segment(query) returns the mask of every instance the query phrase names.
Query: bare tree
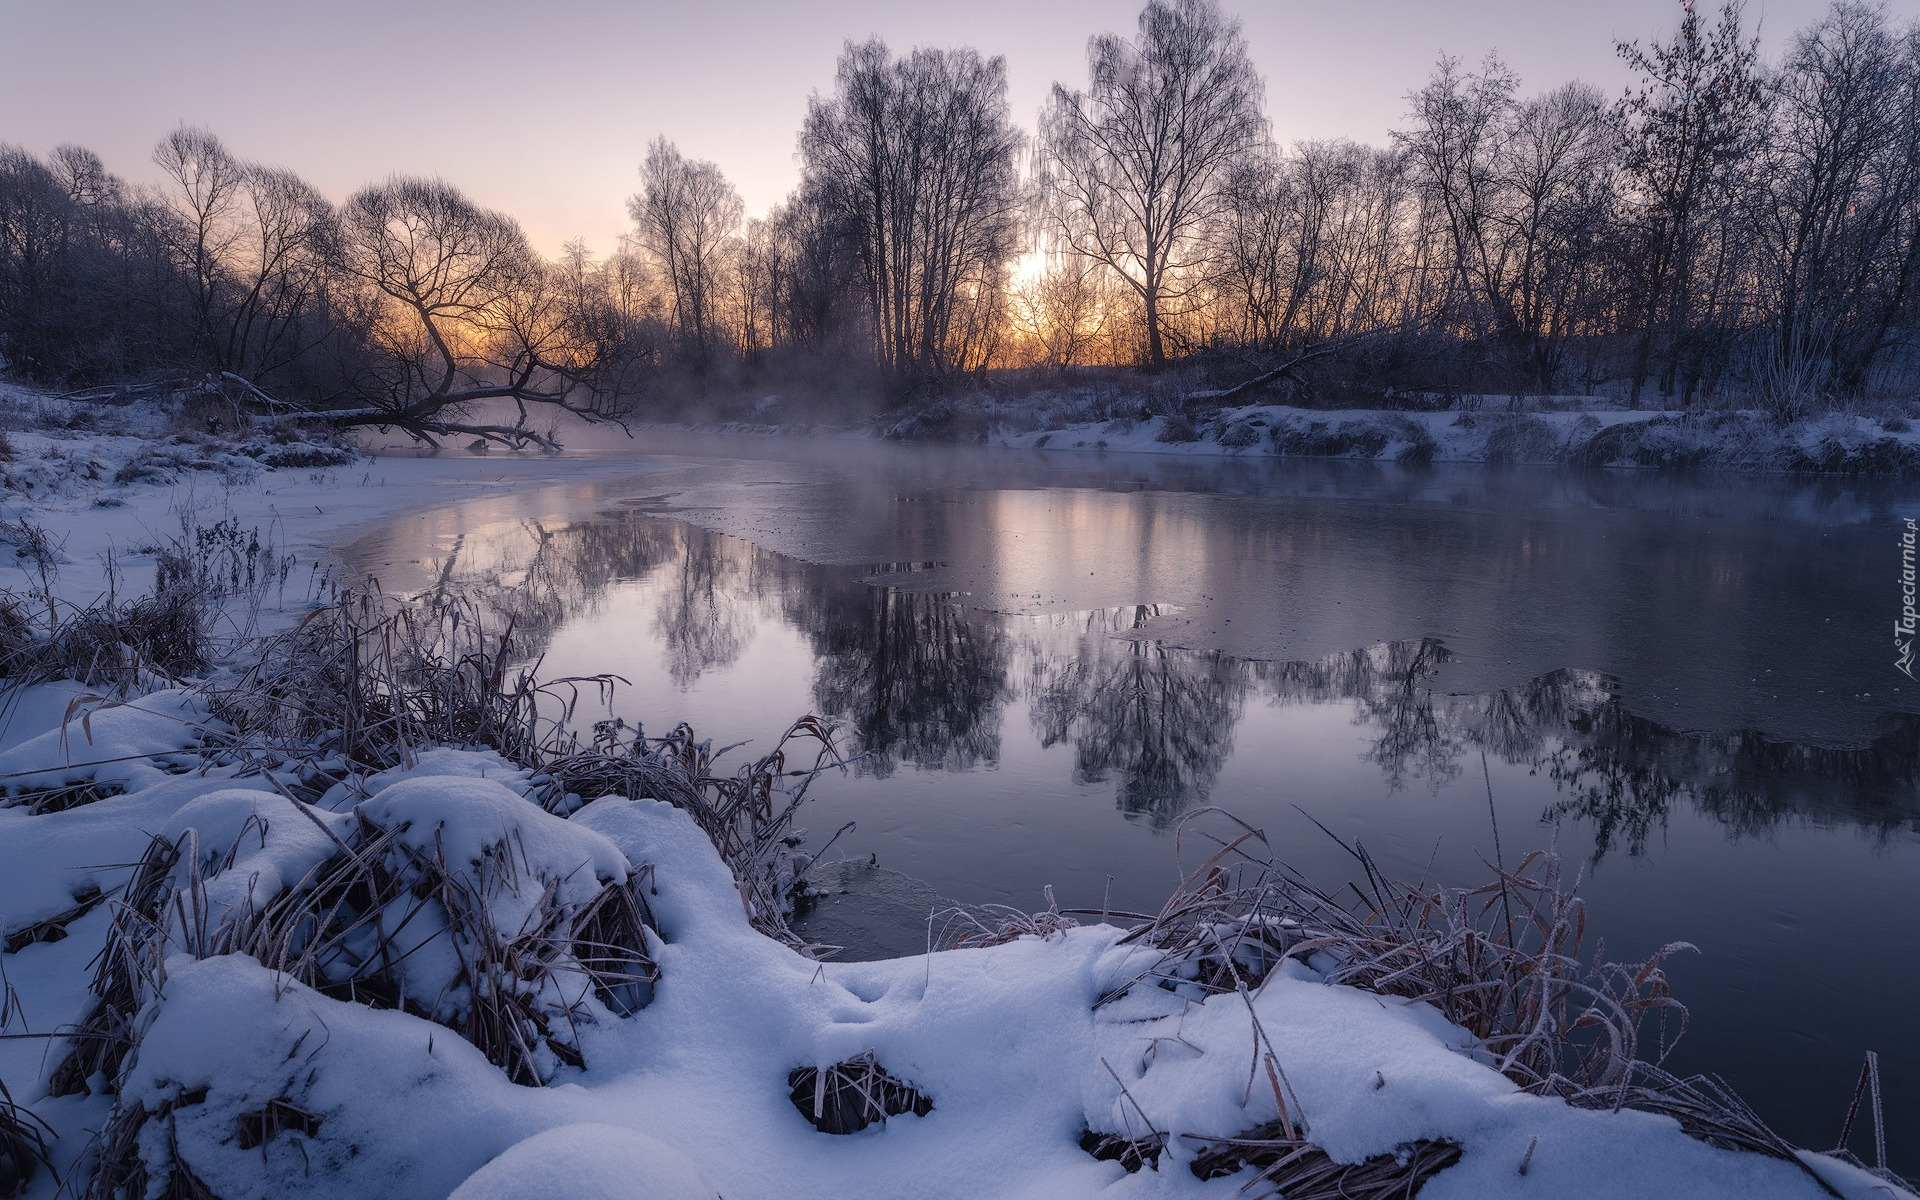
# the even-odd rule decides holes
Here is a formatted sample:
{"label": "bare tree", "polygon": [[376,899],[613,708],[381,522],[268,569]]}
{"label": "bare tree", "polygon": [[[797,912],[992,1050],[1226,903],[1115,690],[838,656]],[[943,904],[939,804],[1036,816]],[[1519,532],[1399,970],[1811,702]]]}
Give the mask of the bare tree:
{"label": "bare tree", "polygon": [[1166,362],[1166,317],[1200,286],[1215,250],[1203,235],[1226,206],[1231,169],[1266,143],[1266,124],[1261,114],[1262,82],[1252,65],[1238,23],[1225,18],[1211,0],[1151,0],[1140,15],[1137,39],[1101,34],[1089,42],[1090,87],[1084,93],[1056,84],[1041,118],[1039,172],[1045,189],[1048,224],[1061,245],[1112,270],[1137,295],[1144,310],[1147,361],[1156,368]]}
{"label": "bare tree", "polygon": [[1499,59],[1490,56],[1476,73],[1462,73],[1457,58],[1443,56],[1425,87],[1410,96],[1413,129],[1395,135],[1418,169],[1420,180],[1444,216],[1451,254],[1447,285],[1452,317],[1470,322],[1477,332],[1500,319],[1499,310],[1508,265],[1495,231],[1495,210],[1498,204],[1499,162],[1517,78]]}
{"label": "bare tree", "polygon": [[207,352],[214,355],[223,343],[217,313],[227,281],[227,263],[242,235],[235,218],[247,170],[208,129],[183,125],[170,132],[156,147],[152,158],[165,177],[169,203],[180,216],[174,248],[190,290],[190,302],[198,322],[198,334]]}
{"label": "bare tree", "polygon": [[629,200],[629,212],[637,227],[639,242],[658,264],[671,289],[675,327],[698,362],[705,363],[710,352],[728,248],[743,219],[744,208],[738,192],[712,161],[685,159],[669,140],[656,138],[641,168],[642,191]]}
{"label": "bare tree", "polygon": [[1016,240],[1020,201],[1013,165],[1022,140],[1008,118],[1004,60],[981,58],[973,49],[920,49],[897,61],[878,39],[844,49],[833,96],[812,98],[800,142],[809,203],[847,232],[857,249],[876,359],[901,382],[930,377],[978,364],[994,326]]}
{"label": "bare tree", "polygon": [[1820,21],[1797,35],[1772,83],[1772,126],[1767,141],[1758,240],[1765,250],[1764,306],[1772,318],[1771,338],[1761,361],[1805,392],[1825,387],[1857,393],[1875,359],[1897,342],[1920,275],[1920,26],[1895,35],[1882,8],[1841,0]]}
{"label": "bare tree", "polygon": [[[180,126],[161,141],[153,154],[166,179],[161,196],[178,219],[165,225],[196,318],[200,365],[269,387],[328,331],[320,315],[327,286],[334,229],[334,208],[320,193],[292,172],[238,159],[208,130]],[[98,187],[96,165],[76,157],[62,165],[77,195]]]}
{"label": "bare tree", "polygon": [[1647,377],[1656,335],[1665,340],[1668,356],[1662,391],[1673,394],[1696,305],[1713,264],[1706,254],[1711,222],[1731,212],[1730,195],[1741,156],[1751,147],[1762,111],[1763,92],[1757,74],[1757,40],[1744,37],[1738,3],[1726,3],[1712,29],[1704,29],[1692,0],[1684,0],[1681,26],[1671,41],[1645,50],[1636,43],[1617,43],[1617,54],[1643,78],[1640,86],[1617,102],[1609,115],[1622,144],[1622,167],[1631,203],[1627,209],[1639,277],[1636,281],[1639,334],[1630,375],[1636,404]]}
{"label": "bare tree", "polygon": [[[357,309],[364,337],[375,352],[361,364],[350,389],[359,406],[326,408],[315,414],[337,424],[393,428],[426,442],[443,435],[468,435],[516,446],[554,444],[553,436],[533,426],[529,404],[595,421],[617,416],[611,397],[596,386],[609,368],[609,346],[576,320],[560,272],[533,253],[518,225],[502,214],[477,207],[450,185],[438,180],[395,177],[354,194],[343,208],[337,258],[342,270],[360,286]],[[518,418],[510,422],[469,419],[475,405],[512,402]]]}
{"label": "bare tree", "polygon": [[1456,330],[1485,339],[1513,373],[1516,395],[1522,377],[1544,393],[1553,387],[1561,349],[1596,254],[1595,226],[1611,217],[1611,143],[1596,91],[1576,83],[1527,100],[1516,99],[1517,78],[1493,57],[1475,74],[1461,74],[1456,60],[1444,57],[1424,88],[1411,96],[1413,127],[1394,136],[1407,152],[1422,186],[1445,223],[1449,268],[1441,311]]}
{"label": "bare tree", "polygon": [[1014,327],[1030,348],[1026,358],[1032,364],[1057,370],[1088,361],[1092,349],[1101,342],[1113,315],[1104,289],[1103,268],[1076,255],[1052,255],[1039,272],[1015,284],[1010,299],[1009,315]]}
{"label": "bare tree", "polygon": [[1524,361],[1534,385],[1544,393],[1553,390],[1564,341],[1601,287],[1594,274],[1602,259],[1605,227],[1613,220],[1614,190],[1611,152],[1599,92],[1577,82],[1516,104],[1510,112],[1496,167],[1500,200],[1492,215],[1503,262],[1499,281],[1485,280],[1515,351]]}

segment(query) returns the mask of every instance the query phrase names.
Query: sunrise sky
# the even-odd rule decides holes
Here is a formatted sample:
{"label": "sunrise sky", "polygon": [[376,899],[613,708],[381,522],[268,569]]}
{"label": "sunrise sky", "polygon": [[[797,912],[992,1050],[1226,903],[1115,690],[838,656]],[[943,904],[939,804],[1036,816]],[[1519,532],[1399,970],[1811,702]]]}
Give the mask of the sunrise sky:
{"label": "sunrise sky", "polygon": [[[0,0],[0,138],[41,153],[66,140],[93,147],[121,175],[148,180],[151,145],[177,121],[210,125],[236,153],[293,167],[337,200],[362,183],[398,171],[445,176],[481,202],[513,213],[548,253],[575,235],[604,252],[627,227],[624,204],[648,139],[665,133],[689,156],[716,159],[758,214],[796,182],[795,139],[809,92],[829,87],[842,41],[878,33],[893,47],[967,44],[1008,59],[1012,113],[1028,130],[1053,81],[1084,85],[1086,38],[1099,30],[1133,30],[1135,0],[1001,0],[647,3],[634,0],[270,3],[223,0]],[[1279,140],[1341,136],[1381,143],[1441,51],[1475,60],[1496,48],[1532,91],[1579,77],[1617,93],[1627,82],[1612,53],[1612,40],[1666,34],[1679,19],[1677,0],[1354,0],[1243,0],[1225,6],[1242,18],[1255,61],[1267,78],[1268,110]],[[1824,0],[1757,0],[1747,6],[1769,52],[1825,8]],[[1896,17],[1920,16],[1920,0],[1898,0]]]}

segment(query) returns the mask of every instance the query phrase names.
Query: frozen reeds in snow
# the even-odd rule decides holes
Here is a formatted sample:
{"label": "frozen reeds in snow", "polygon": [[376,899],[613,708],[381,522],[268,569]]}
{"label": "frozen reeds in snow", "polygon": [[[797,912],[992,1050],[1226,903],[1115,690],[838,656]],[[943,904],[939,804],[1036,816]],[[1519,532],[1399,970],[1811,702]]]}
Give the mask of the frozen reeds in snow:
{"label": "frozen reeds in snow", "polygon": [[[708,837],[733,874],[751,923],[762,932],[798,948],[804,943],[786,923],[810,857],[799,852],[790,826],[815,776],[843,763],[828,724],[813,715],[794,721],[770,752],[725,774],[715,764],[720,753],[684,723],[664,738],[653,739],[619,721],[599,723],[591,746],[545,758],[535,779],[538,794],[549,807],[572,808],[583,797],[651,798],[670,803],[688,813]],[[812,751],[790,767],[789,747],[797,744]]]}
{"label": "frozen reeds in snow", "polygon": [[850,1134],[891,1117],[910,1112],[923,1117],[933,1110],[932,1099],[880,1067],[873,1052],[869,1051],[822,1069],[810,1066],[799,1068],[789,1074],[790,1099],[805,1118],[823,1133]]}
{"label": "frozen reeds in snow", "polygon": [[[492,630],[481,607],[467,600],[431,597],[406,606],[373,592],[344,594],[265,646],[260,661],[236,683],[211,692],[212,710],[233,726],[237,744],[263,749],[278,762],[304,763],[310,776],[332,783],[324,765],[346,761],[354,770],[400,767],[430,745],[487,747],[533,772],[531,798],[559,815],[602,795],[657,798],[690,812],[732,869],[755,927],[790,944],[801,944],[785,923],[806,859],[792,852],[791,822],[814,775],[842,761],[826,724],[810,716],[795,722],[772,751],[727,773],[716,764],[721,753],[683,724],[661,739],[615,721],[599,723],[585,742],[569,726],[581,688],[608,689],[620,681],[610,676],[539,681],[535,665],[517,666],[512,621]],[[812,756],[789,763],[794,743],[809,744]]]}
{"label": "frozen reeds in snow", "polygon": [[[1339,893],[1324,892],[1272,858],[1262,834],[1228,816],[1236,828],[1230,838],[1206,837],[1214,852],[1184,879],[1160,913],[1146,918],[1122,940],[1148,950],[1143,964],[1108,993],[1103,1004],[1143,984],[1195,997],[1254,990],[1283,959],[1297,959],[1328,982],[1426,1003],[1473,1036],[1475,1053],[1526,1090],[1587,1108],[1644,1110],[1674,1117],[1688,1135],[1715,1146],[1801,1162],[1793,1149],[1717,1079],[1676,1077],[1658,1065],[1685,1029],[1686,1009],[1670,994],[1661,964],[1686,943],[1669,944],[1643,963],[1605,961],[1604,946],[1585,952],[1585,907],[1551,851],[1530,852],[1512,872],[1494,866],[1492,883],[1461,890],[1386,878],[1362,846],[1350,847],[1361,877]],[[1300,1195],[1386,1195],[1410,1182],[1382,1165],[1354,1177],[1320,1171],[1289,1118],[1280,1078],[1272,1083],[1282,1114],[1279,1125],[1214,1141],[1214,1161],[1238,1155],[1277,1184],[1285,1172],[1308,1171]],[[1643,1058],[1643,1025],[1657,1017],[1659,1040]],[[1435,1149],[1420,1160],[1437,1172],[1445,1152]],[[1216,809],[1189,817],[1223,816]]]}
{"label": "frozen reeds in snow", "polygon": [[942,927],[934,943],[944,949],[1001,945],[1030,935],[1046,941],[1078,925],[1074,917],[1062,914],[1049,884],[1043,890],[1048,902],[1048,909],[1029,913],[1005,905],[991,904],[970,908],[954,908],[936,915],[943,918]]}
{"label": "frozen reeds in snow", "polygon": [[55,1097],[89,1092],[93,1078],[112,1083],[135,1040],[134,1021],[142,1005],[156,992],[162,979],[165,948],[153,934],[160,928],[160,916],[170,890],[170,876],[180,856],[178,845],[163,836],[155,836],[118,896],[109,901],[111,917],[107,941],[96,959],[87,1010],[73,1030],[68,1051],[51,1074],[47,1093]]}
{"label": "frozen reeds in snow", "polygon": [[[223,620],[236,627],[251,626],[251,620],[234,622],[232,600],[244,598],[251,613],[275,586],[284,587],[291,564],[258,529],[242,530],[233,517],[203,528],[183,521],[180,535],[150,549],[156,565],[155,586],[145,594],[123,599],[113,590],[82,605],[65,598],[57,581],[61,550],[46,530],[24,519],[0,522],[0,544],[10,544],[39,582],[27,592],[0,591],[0,676],[14,686],[51,679],[70,679],[125,694],[181,681],[204,670],[220,653],[216,629]],[[109,580],[118,578],[110,563]]]}
{"label": "frozen reeds in snow", "polygon": [[55,1093],[82,1090],[95,1074],[113,1080],[131,1037],[134,1014],[162,985],[166,955],[244,954],[328,996],[414,1013],[460,1032],[518,1083],[539,1084],[563,1064],[580,1066],[579,1024],[634,1013],[648,1001],[656,977],[644,880],[602,836],[545,812],[498,783],[481,779],[428,777],[395,782],[345,815],[315,812],[297,801],[255,791],[218,791],[186,805],[167,832],[155,838],[116,914],[93,986],[94,1006],[53,1082]]}
{"label": "frozen reeds in snow", "polygon": [[521,764],[537,759],[559,739],[577,684],[605,686],[610,679],[537,681],[532,667],[512,668],[514,642],[511,621],[491,631],[479,606],[461,599],[430,597],[409,605],[374,591],[341,593],[333,602],[316,608],[294,627],[263,642],[258,661],[234,683],[210,691],[214,711],[233,725],[239,738],[253,747],[317,761],[336,756],[375,770],[408,763],[415,752],[435,744],[490,747]]}
{"label": "frozen reeds in snow", "polygon": [[1460,1145],[1444,1140],[1422,1140],[1404,1147],[1400,1153],[1372,1157],[1357,1163],[1340,1163],[1303,1137],[1285,1117],[1232,1138],[1192,1139],[1205,1147],[1189,1166],[1194,1176],[1205,1180],[1231,1175],[1251,1166],[1257,1173],[1241,1190],[1246,1195],[1279,1196],[1289,1200],[1395,1200],[1414,1196],[1429,1178],[1460,1160]]}
{"label": "frozen reeds in snow", "polygon": [[0,1197],[18,1196],[40,1171],[51,1171],[49,1140],[52,1131],[43,1121],[28,1109],[16,1103],[4,1082],[0,1080]]}
{"label": "frozen reeds in snow", "polygon": [[0,752],[0,809],[18,808],[32,814],[56,813],[147,786],[204,765],[208,724],[203,704],[184,688],[115,700],[88,691],[71,696],[60,725]]}

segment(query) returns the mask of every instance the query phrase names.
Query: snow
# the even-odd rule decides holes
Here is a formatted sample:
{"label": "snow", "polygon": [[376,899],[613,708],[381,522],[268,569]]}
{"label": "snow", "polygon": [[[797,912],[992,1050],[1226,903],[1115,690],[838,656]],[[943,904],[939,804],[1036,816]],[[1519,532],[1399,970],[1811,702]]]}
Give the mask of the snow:
{"label": "snow", "polygon": [[[814,963],[752,931],[724,865],[688,816],[661,803],[610,798],[589,803],[572,821],[633,864],[654,864],[662,978],[654,1003],[634,1016],[582,1029],[585,1068],[564,1070],[550,1088],[519,1088],[454,1033],[417,1017],[324,998],[239,956],[170,960],[165,993],[149,1007],[125,1095],[157,1113],[170,1104],[181,1157],[224,1200],[274,1196],[519,1197],[684,1196],[752,1198],[1230,1197],[1244,1180],[1199,1181],[1186,1170],[1194,1144],[1176,1135],[1158,1169],[1132,1175],[1079,1149],[1081,1130],[1122,1131],[1138,1106],[1159,1130],[1226,1135],[1271,1119],[1279,1111],[1264,1074],[1249,1088],[1256,1014],[1315,1141],[1341,1162],[1392,1152],[1415,1138],[1457,1139],[1465,1155],[1421,1192],[1428,1197],[1814,1197],[1824,1193],[1793,1164],[1716,1149],[1687,1137],[1666,1117],[1581,1110],[1525,1094],[1460,1048],[1466,1037],[1427,1008],[1323,983],[1309,968],[1289,963],[1247,1000],[1231,993],[1193,1002],[1152,987],[1134,1000],[1096,1008],[1093,1002],[1138,969],[1113,927],[1083,927],[1054,938],[869,963]],[[799,1065],[828,1065],[870,1049],[890,1072],[932,1096],[933,1110],[839,1137],[814,1131],[786,1097],[786,1074]],[[290,1129],[243,1150],[232,1130],[276,1100],[319,1118],[312,1134]],[[453,804],[464,788],[493,817],[508,800],[488,782],[444,774],[411,805]],[[1828,1159],[1817,1164],[1845,1195],[1865,1197],[1884,1185]],[[229,829],[240,802],[211,795],[196,810]],[[79,1107],[65,1100],[41,1106],[56,1121]]]}
{"label": "snow", "polygon": [[1920,431],[1895,421],[1893,429],[1863,414],[1831,413],[1781,426],[1758,412],[1697,412],[1610,408],[1574,403],[1510,413],[1503,399],[1483,398],[1479,409],[1435,411],[1327,410],[1260,404],[1229,408],[1195,423],[1193,436],[1174,441],[1168,416],[1116,420],[1051,422],[1038,417],[1039,428],[999,425],[989,439],[996,445],[1025,449],[1070,449],[1212,457],[1266,457],[1295,454],[1383,461],[1574,463],[1619,466],[1691,466],[1745,470],[1807,470],[1867,473],[1920,470]]}
{"label": "snow", "polygon": [[[71,907],[81,895],[98,890],[110,890],[123,884],[150,841],[184,805],[210,792],[236,787],[236,780],[220,775],[171,777],[145,789],[60,812],[32,815],[21,809],[0,810],[0,937],[53,916]],[[243,780],[237,786],[267,788],[263,780]]]}
{"label": "snow", "polygon": [[[182,849],[169,881],[176,890],[187,888],[190,879],[203,881],[204,909],[191,915],[209,931],[259,913],[275,898],[306,883],[314,870],[337,852],[350,824],[346,818],[315,812],[277,793],[229,787],[200,796],[180,808],[161,831],[161,839]],[[189,913],[177,907],[170,914],[175,922],[186,922]],[[175,926],[175,937],[184,941],[185,931]]]}
{"label": "snow", "polygon": [[[1192,1135],[1232,1136],[1276,1117],[1279,1105],[1262,1063],[1268,1051],[1315,1143],[1341,1163],[1397,1153],[1416,1139],[1451,1138],[1464,1155],[1422,1189],[1423,1200],[1575,1200],[1653,1196],[1811,1200],[1825,1194],[1798,1165],[1710,1147],[1653,1114],[1586,1110],[1521,1093],[1430,1007],[1331,984],[1289,960],[1248,995],[1179,995],[1142,982],[1112,1003],[1098,1003],[1140,976],[1142,951],[1105,924],[993,946],[858,963],[815,962],[753,930],[729,869],[687,814],[654,800],[595,799],[564,819],[527,800],[528,773],[489,751],[425,747],[404,767],[342,782],[306,811],[237,765],[180,771],[211,721],[199,700],[179,689],[116,702],[49,684],[20,700],[0,748],[0,772],[15,791],[87,779],[126,791],[62,813],[0,807],[0,936],[46,920],[122,883],[155,834],[192,849],[173,881],[200,880],[213,922],[239,917],[306,883],[357,830],[395,831],[388,870],[422,857],[445,862],[506,937],[521,929],[548,888],[561,905],[586,903],[611,881],[645,880],[660,976],[647,1007],[618,1018],[577,992],[554,1003],[586,1015],[573,1031],[584,1066],[555,1066],[547,1087],[518,1086],[456,1031],[418,1016],[327,997],[240,955],[169,957],[164,984],[140,1014],[119,1102],[149,1115],[140,1142],[160,1194],[169,1147],[220,1200],[317,1197],[484,1200],[961,1198],[1095,1200],[1237,1196],[1246,1178],[1196,1179]],[[60,594],[81,604],[108,586],[107,551],[136,549],[154,526],[215,508],[310,555],[359,524],[471,488],[534,487],[635,466],[530,460],[392,460],[329,470],[158,476],[119,489],[131,504],[102,508],[107,476],[140,452],[135,434],[15,437],[16,456],[36,451],[33,515],[60,536]],[[70,921],[63,936],[0,955],[19,1009],[6,1033],[51,1034],[79,1018],[112,912],[105,903]],[[934,1105],[842,1137],[816,1131],[788,1098],[788,1073],[868,1054]],[[0,1079],[60,1133],[59,1159],[69,1170],[111,1111],[107,1096],[46,1098],[45,1077],[60,1041],[0,1038]],[[1157,1167],[1132,1174],[1079,1148],[1084,1130],[1125,1134],[1143,1122],[1173,1135]],[[406,993],[429,994],[455,970],[453,939],[423,916]],[[1828,1157],[1805,1160],[1846,1197],[1887,1196],[1890,1186]],[[277,1103],[312,1117],[245,1148],[237,1132]],[[1145,422],[1108,447],[1219,453],[1158,443]],[[299,612],[295,596],[248,618],[263,627]],[[1408,414],[1440,441],[1453,414]],[[1349,418],[1261,408],[1270,422]],[[17,587],[36,582],[25,562],[0,566]],[[1543,415],[1553,429],[1602,414]],[[56,1187],[43,1173],[27,1195],[48,1200]],[[1838,425],[1811,436],[1819,446],[1850,436]]]}
{"label": "snow", "polygon": [[[592,899],[608,882],[625,882],[628,862],[609,840],[590,828],[548,813],[498,781],[454,775],[418,774],[390,784],[356,808],[362,818],[381,828],[398,831],[397,843],[423,858],[439,857],[455,872],[472,872],[487,860],[503,857],[512,860],[541,884],[553,883],[560,904],[578,904]],[[519,920],[502,924],[502,928],[519,928]],[[522,885],[522,894],[539,892]]]}
{"label": "snow", "polygon": [[666,1144],[637,1131],[599,1123],[585,1122],[545,1131],[511,1147],[465,1181],[452,1195],[451,1200],[719,1200],[719,1193],[691,1159]]}
{"label": "snow", "polygon": [[[335,553],[355,532],[403,512],[429,509],[480,494],[496,496],[644,473],[649,466],[631,462],[526,455],[478,456],[451,451],[429,456],[363,457],[341,464],[265,469],[274,449],[169,436],[161,419],[137,407],[105,410],[0,384],[0,429],[31,418],[40,428],[6,433],[13,459],[0,462],[0,522],[27,519],[46,531],[55,564],[54,589],[66,603],[78,606],[114,592],[135,596],[152,586],[156,549],[195,541],[195,534],[228,520],[241,535],[255,535],[275,559],[293,559],[284,581],[261,589],[227,616],[234,633],[267,631],[298,617]],[[32,555],[0,549],[0,588],[35,595],[43,583]]]}
{"label": "snow", "polygon": [[184,690],[170,689],[123,702],[87,694],[73,698],[61,724],[0,753],[0,780],[10,797],[24,789],[44,788],[85,781],[132,790],[162,781],[169,773],[154,760],[195,748],[203,737],[205,718],[203,706]]}

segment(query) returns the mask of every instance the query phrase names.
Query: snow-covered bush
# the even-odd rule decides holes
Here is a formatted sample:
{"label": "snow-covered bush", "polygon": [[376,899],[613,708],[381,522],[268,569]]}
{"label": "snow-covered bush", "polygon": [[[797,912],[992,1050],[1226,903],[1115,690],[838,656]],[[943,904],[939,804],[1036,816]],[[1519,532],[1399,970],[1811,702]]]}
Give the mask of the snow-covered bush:
{"label": "snow-covered bush", "polygon": [[460,1032],[518,1083],[543,1083],[564,1065],[581,1066],[579,1026],[631,1014],[647,1004],[657,974],[643,878],[603,836],[546,812],[496,781],[428,776],[393,783],[345,814],[330,814],[267,792],[218,791],[187,804],[152,844],[123,904],[93,988],[94,1010],[68,1062],[56,1073],[58,1091],[80,1090],[93,1075],[111,1080],[127,1039],[138,1040],[134,1014],[161,988],[172,954],[203,958],[242,952],[325,995],[415,1014]]}

